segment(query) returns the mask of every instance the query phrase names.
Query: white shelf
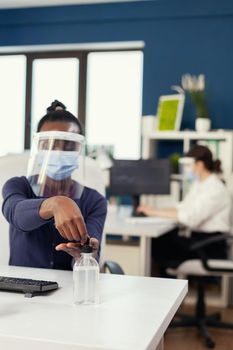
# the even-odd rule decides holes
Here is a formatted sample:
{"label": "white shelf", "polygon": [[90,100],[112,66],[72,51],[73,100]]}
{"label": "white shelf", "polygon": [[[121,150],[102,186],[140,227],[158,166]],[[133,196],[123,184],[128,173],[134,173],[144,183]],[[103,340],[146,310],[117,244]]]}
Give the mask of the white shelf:
{"label": "white shelf", "polygon": [[188,152],[192,146],[192,141],[214,141],[216,144],[215,148],[218,153],[217,157],[221,158],[224,175],[226,180],[229,179],[233,171],[233,130],[215,130],[207,132],[185,131],[151,131],[146,128],[147,132],[143,133],[143,146],[142,144],[143,153],[142,155],[144,159],[150,158],[155,156],[156,152],[156,141],[181,141],[183,144],[183,152],[184,154]]}
{"label": "white shelf", "polygon": [[224,141],[230,137],[232,137],[232,135],[233,131],[229,130],[229,131],[220,130],[218,131],[202,132],[202,133],[194,131],[173,131],[175,132],[167,131],[156,131],[144,136],[145,137],[150,139],[159,140],[183,140],[187,139],[192,140],[215,140]]}

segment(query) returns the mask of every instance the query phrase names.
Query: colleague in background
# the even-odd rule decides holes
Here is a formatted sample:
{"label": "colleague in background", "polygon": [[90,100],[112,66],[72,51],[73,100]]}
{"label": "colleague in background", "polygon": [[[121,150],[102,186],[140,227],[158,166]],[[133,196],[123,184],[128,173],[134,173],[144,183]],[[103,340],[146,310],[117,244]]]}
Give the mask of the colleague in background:
{"label": "colleague in background", "polygon": [[10,225],[10,265],[71,270],[73,257],[79,257],[80,251],[79,247],[89,240],[98,260],[103,227],[106,215],[106,199],[96,191],[86,187],[72,178],[73,171],[79,169],[81,150],[84,145],[84,138],[81,124],[75,116],[68,112],[63,104],[55,100],[47,110],[47,114],[39,122],[37,132],[34,136],[27,177],[15,177],[8,180],[5,184],[2,191],[4,200],[2,208],[3,213]]}
{"label": "colleague in background", "polygon": [[[218,176],[222,171],[220,160],[213,160],[213,156],[210,150],[206,147],[197,145],[186,155],[194,159],[192,172],[195,179],[189,191],[183,201],[173,208],[157,209],[146,206],[139,206],[136,211],[142,212],[148,216],[151,216],[175,219],[178,223],[183,225],[189,229],[189,236],[183,236],[178,227],[164,235],[158,238],[152,240],[152,257],[159,265],[161,274],[165,274],[166,266],[178,266],[182,261],[198,257],[188,249],[194,243],[212,236],[217,236],[230,231],[231,199],[224,184]],[[210,258],[217,258],[222,259],[226,258],[227,252],[227,247],[225,242],[220,242],[212,245],[205,249],[206,255]]]}

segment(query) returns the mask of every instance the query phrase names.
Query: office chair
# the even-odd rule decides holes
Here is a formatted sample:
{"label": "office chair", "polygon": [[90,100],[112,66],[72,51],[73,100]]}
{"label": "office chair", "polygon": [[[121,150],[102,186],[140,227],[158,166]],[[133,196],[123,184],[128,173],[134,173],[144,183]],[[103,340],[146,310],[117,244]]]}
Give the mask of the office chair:
{"label": "office chair", "polygon": [[105,261],[103,265],[103,272],[105,273],[109,271],[112,274],[122,274],[120,275],[124,274],[124,272],[120,265],[118,263],[108,260],[110,261]]}
{"label": "office chair", "polygon": [[176,269],[170,268],[167,269],[168,274],[176,276],[180,278],[185,278],[193,277],[197,284],[197,299],[194,316],[182,315],[177,315],[180,319],[180,321],[173,320],[171,327],[197,327],[204,338],[207,348],[215,348],[215,343],[208,331],[207,327],[226,329],[233,329],[233,323],[222,322],[220,313],[216,313],[211,315],[206,315],[205,292],[205,286],[208,281],[206,277],[213,276],[233,276],[233,260],[226,260],[208,259],[204,252],[204,248],[216,242],[225,241],[232,244],[233,242],[233,236],[229,234],[223,234],[220,236],[208,238],[194,244],[190,248],[192,252],[196,252],[199,258],[185,261],[180,264]]}

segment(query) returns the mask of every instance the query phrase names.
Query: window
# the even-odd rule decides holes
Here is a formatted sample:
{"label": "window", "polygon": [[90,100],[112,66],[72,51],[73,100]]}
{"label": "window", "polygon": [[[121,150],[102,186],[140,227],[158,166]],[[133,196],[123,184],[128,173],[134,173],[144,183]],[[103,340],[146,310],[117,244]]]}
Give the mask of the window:
{"label": "window", "polygon": [[141,51],[125,51],[121,52],[105,52],[91,53],[88,55],[87,76],[87,94],[86,117],[86,125],[87,143],[93,145],[113,145],[115,158],[124,159],[136,159],[140,158],[140,133],[142,101],[142,86],[143,54]]}
{"label": "window", "polygon": [[56,58],[52,59],[36,59],[33,61],[32,84],[32,113],[31,134],[35,133],[37,124],[41,117],[46,114],[46,107],[48,107],[53,100],[57,99],[61,101],[66,105],[68,110],[75,115],[77,114],[78,106],[78,93],[79,71],[79,60],[76,58]]}
{"label": "window", "polygon": [[1,81],[0,88],[1,114],[0,121],[1,119],[0,138],[1,142],[0,145],[0,155],[3,155],[7,153],[19,153],[23,151],[24,147],[24,134],[25,112],[25,101],[26,79],[26,57],[23,55],[12,55],[10,56],[0,56],[0,73]]}
{"label": "window", "polygon": [[87,143],[91,146],[105,145],[114,146],[114,157],[125,159],[138,159],[140,155],[140,133],[142,101],[143,52],[135,49],[130,50],[122,49],[118,51],[111,49],[108,51],[77,51],[31,52],[14,55],[0,55],[0,71],[2,84],[0,89],[2,104],[1,118],[4,118],[5,128],[0,131],[1,140],[0,154],[12,152],[22,152],[24,148],[30,148],[31,138],[37,127],[39,119],[46,113],[46,109],[53,100],[57,99],[62,101],[70,112],[77,116],[86,128]]}

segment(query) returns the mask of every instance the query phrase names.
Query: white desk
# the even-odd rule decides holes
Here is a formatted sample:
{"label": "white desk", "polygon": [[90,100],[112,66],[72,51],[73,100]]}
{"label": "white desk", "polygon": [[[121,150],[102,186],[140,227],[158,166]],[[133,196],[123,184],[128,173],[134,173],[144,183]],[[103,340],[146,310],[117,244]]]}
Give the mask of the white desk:
{"label": "white desk", "polygon": [[187,281],[183,280],[162,279],[154,278],[116,275],[101,275],[100,288],[101,303],[97,306],[75,306],[72,302],[72,272],[53,270],[0,266],[0,275],[53,280],[59,283],[60,289],[43,296],[36,296],[30,299],[18,293],[11,293],[0,291],[0,348],[4,350],[78,350],[82,349],[101,350],[149,350],[162,349],[163,335],[187,292]]}
{"label": "white desk", "polygon": [[128,221],[130,214],[130,210],[127,208],[121,208],[117,211],[108,211],[104,231],[105,234],[111,234],[127,236],[138,236],[140,239],[140,275],[145,276],[150,276],[151,258],[151,237],[158,237],[164,234],[175,227],[176,222],[172,220],[161,219],[159,218],[152,223],[149,217],[148,223],[144,223],[146,218],[143,218],[143,223],[136,220]]}

